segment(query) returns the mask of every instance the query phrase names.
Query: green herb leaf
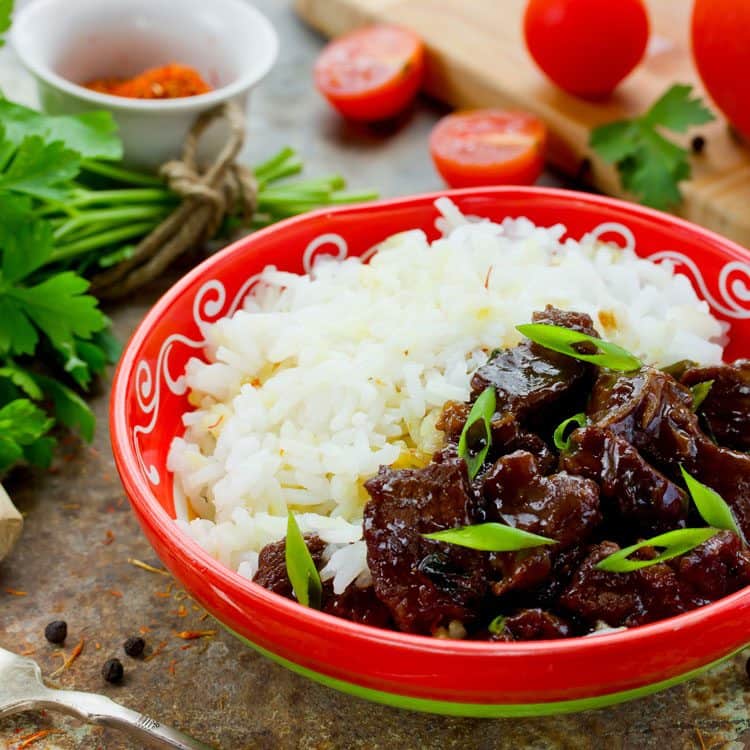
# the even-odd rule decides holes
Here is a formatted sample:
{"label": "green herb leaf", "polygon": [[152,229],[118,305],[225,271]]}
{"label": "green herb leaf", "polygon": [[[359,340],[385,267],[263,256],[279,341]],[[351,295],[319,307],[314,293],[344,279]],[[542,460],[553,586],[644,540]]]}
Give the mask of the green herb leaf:
{"label": "green herb leaf", "polygon": [[47,262],[53,250],[53,234],[51,225],[47,221],[36,220],[32,217],[30,200],[26,197],[3,194],[0,200],[0,246],[2,282],[13,284],[24,279]]}
{"label": "green herb leaf", "polygon": [[[65,147],[62,142],[47,143],[39,136],[33,135],[24,139],[0,175],[0,189],[25,194],[44,200],[62,201],[69,197],[71,190],[70,182],[79,172],[80,161],[77,153]],[[0,149],[6,143],[0,127]]]}
{"label": "green herb leaf", "polygon": [[690,127],[706,123],[715,119],[699,97],[691,97],[691,86],[678,84],[673,86],[640,117],[606,124],[594,129],[590,136],[589,144],[604,161],[616,164],[623,188],[637,196],[644,204],[663,209],[679,204],[682,199],[678,184],[691,175],[689,152],[666,138],[657,128],[683,133]]}
{"label": "green herb leaf", "polygon": [[498,552],[515,551],[546,545],[557,544],[554,540],[499,523],[490,522],[470,526],[460,527],[422,535],[426,539],[447,543],[482,551]]}
{"label": "green herb leaf", "polygon": [[0,408],[0,471],[9,468],[24,456],[24,446],[30,446],[45,434],[53,426],[54,420],[48,417],[44,411],[27,399],[16,399]]}
{"label": "green herb leaf", "polygon": [[3,35],[10,28],[11,22],[11,17],[13,6],[13,0],[0,0],[0,47],[4,45],[4,40]]}
{"label": "green herb leaf", "polygon": [[[490,387],[484,390],[476,400],[470,411],[460,437],[458,445],[458,456],[466,461],[470,480],[474,478],[483,464],[491,444],[491,420],[495,410],[496,398],[494,388]],[[481,430],[481,434],[477,435],[477,429]]]}
{"label": "green herb leaf", "polygon": [[570,447],[570,436],[565,437],[566,431],[571,424],[575,424],[579,427],[585,426],[587,420],[584,412],[576,414],[560,423],[553,433],[553,440],[555,445],[560,451],[564,453],[568,451]]}
{"label": "green herb leaf", "polygon": [[[538,323],[518,325],[517,330],[532,341],[550,350],[587,362],[613,370],[626,372],[642,368],[642,362],[636,357],[618,345],[565,327]],[[574,345],[585,343],[594,345],[599,353],[593,354],[583,354],[576,350]]]}
{"label": "green herb leaf", "polygon": [[[5,301],[16,308],[17,312],[28,318],[47,336],[54,347],[61,351],[68,345],[74,345],[74,337],[89,338],[93,333],[106,327],[107,319],[98,307],[98,302],[94,297],[85,294],[90,283],[72,272],[63,272],[31,287],[15,286],[0,294],[0,301]],[[10,347],[17,350],[16,346]]]}
{"label": "green herb leaf", "polygon": [[715,380],[709,380],[697,383],[690,388],[693,398],[692,411],[697,412],[703,402],[708,395]]}
{"label": "green herb leaf", "polygon": [[89,443],[93,440],[95,425],[95,417],[89,406],[77,393],[60,382],[52,378],[34,374],[34,378],[43,391],[53,401],[53,409],[55,416],[60,423],[71,429],[78,429],[82,437]]}
{"label": "green herb leaf", "polygon": [[43,396],[42,390],[36,382],[31,374],[22,368],[10,362],[0,368],[0,378],[5,378],[11,382],[33,400],[40,400]]}
{"label": "green herb leaf", "polygon": [[43,436],[32,443],[23,447],[23,455],[26,461],[35,466],[46,469],[51,465],[56,441],[53,437]]}
{"label": "green herb leaf", "polygon": [[321,609],[322,584],[313,560],[293,513],[289,510],[285,551],[286,570],[293,587],[294,593],[300,604],[316,609]]}
{"label": "green herb leaf", "polygon": [[6,131],[6,138],[18,147],[27,136],[39,135],[45,143],[62,142],[67,149],[77,152],[84,159],[120,160],[122,156],[122,144],[117,135],[117,126],[110,112],[106,111],[98,111],[75,115],[47,115],[0,98],[0,119]]}
{"label": "green herb leaf", "polygon": [[718,493],[693,477],[681,465],[680,469],[690,495],[704,521],[709,525],[717,529],[732,531],[744,541],[743,535],[729,506]]}
{"label": "green herb leaf", "polygon": [[661,371],[667,373],[677,380],[680,380],[681,378],[688,369],[698,366],[697,362],[688,359],[684,359],[662,368]]}
{"label": "green herb leaf", "polygon": [[507,618],[502,615],[498,615],[490,622],[488,626],[488,630],[491,634],[495,635],[499,635],[503,633],[505,629],[505,623]]}
{"label": "green herb leaf", "polygon": [[692,86],[684,84],[675,84],[651,106],[644,119],[653,125],[659,125],[669,130],[677,132],[685,132],[692,126],[711,122],[714,118],[713,114],[704,104],[702,99],[697,96],[691,99]]}
{"label": "green herb leaf", "polygon": [[[683,554],[700,545],[719,532],[718,528],[695,528],[681,529],[664,533],[622,549],[605,558],[595,565],[597,569],[609,572],[622,573],[630,572],[655,565]],[[662,552],[652,559],[648,560],[629,560],[629,556],[638,550],[647,547],[663,548]]]}

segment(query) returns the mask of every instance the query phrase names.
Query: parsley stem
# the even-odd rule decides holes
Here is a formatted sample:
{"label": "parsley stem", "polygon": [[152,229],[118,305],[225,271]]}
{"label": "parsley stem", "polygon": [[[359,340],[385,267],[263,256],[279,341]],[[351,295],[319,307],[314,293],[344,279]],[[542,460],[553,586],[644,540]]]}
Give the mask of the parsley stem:
{"label": "parsley stem", "polygon": [[165,188],[125,188],[110,190],[84,190],[79,196],[69,200],[68,205],[74,207],[82,207],[99,204],[144,203],[176,202],[180,199],[172,192]]}
{"label": "parsley stem", "polygon": [[152,230],[160,222],[156,221],[150,221],[133,224],[129,224],[102,232],[89,237],[69,244],[56,247],[48,262],[52,263],[67,259],[95,249],[109,246],[124,240],[143,236]]}
{"label": "parsley stem", "polygon": [[112,164],[94,160],[85,160],[81,162],[82,170],[128,184],[155,187],[163,187],[165,183],[157,177],[115,166]]}
{"label": "parsley stem", "polygon": [[78,228],[93,224],[120,222],[124,220],[149,219],[165,217],[169,212],[169,206],[151,205],[95,210],[90,210],[70,219],[55,230],[54,237],[57,242]]}

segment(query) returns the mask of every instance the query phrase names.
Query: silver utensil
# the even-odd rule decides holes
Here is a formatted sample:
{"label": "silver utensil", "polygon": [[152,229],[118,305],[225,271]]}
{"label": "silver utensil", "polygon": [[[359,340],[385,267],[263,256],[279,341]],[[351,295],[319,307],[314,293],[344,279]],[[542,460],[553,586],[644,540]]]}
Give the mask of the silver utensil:
{"label": "silver utensil", "polygon": [[45,709],[73,716],[85,722],[120,729],[137,739],[147,747],[158,748],[176,748],[180,750],[213,750],[208,746],[195,740],[144,715],[126,708],[104,696],[85,692],[51,689],[44,684],[39,666],[31,659],[22,657],[0,648],[0,718],[27,710]]}

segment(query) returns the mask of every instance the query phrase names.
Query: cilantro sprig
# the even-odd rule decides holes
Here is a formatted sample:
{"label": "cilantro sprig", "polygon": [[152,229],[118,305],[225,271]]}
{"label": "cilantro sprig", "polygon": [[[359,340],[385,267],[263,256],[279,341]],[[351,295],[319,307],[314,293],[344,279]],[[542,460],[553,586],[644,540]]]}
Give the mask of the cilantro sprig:
{"label": "cilantro sprig", "polygon": [[638,197],[643,204],[664,210],[678,205],[683,198],[678,183],[690,177],[691,169],[688,150],[675,143],[664,135],[664,130],[684,134],[690,127],[712,121],[714,117],[700,98],[692,95],[692,86],[676,83],[640,117],[612,122],[596,128],[592,131],[589,144],[605,162],[616,164],[623,188]]}

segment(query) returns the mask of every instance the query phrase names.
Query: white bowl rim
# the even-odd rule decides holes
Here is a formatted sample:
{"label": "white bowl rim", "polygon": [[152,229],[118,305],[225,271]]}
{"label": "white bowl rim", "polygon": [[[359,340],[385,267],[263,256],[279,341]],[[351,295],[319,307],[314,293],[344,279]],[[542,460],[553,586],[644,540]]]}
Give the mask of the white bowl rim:
{"label": "white bowl rim", "polygon": [[49,6],[48,11],[52,13],[55,6],[63,4],[68,13],[72,8],[68,0],[35,0],[14,14],[10,36],[10,40],[14,50],[27,70],[53,87],[79,99],[90,102],[93,108],[101,108],[133,111],[172,112],[204,110],[224,102],[242,93],[260,81],[268,73],[278,56],[279,42],[275,29],[267,17],[251,3],[238,0],[220,0],[242,12],[250,13],[269,41],[269,51],[265,58],[260,58],[260,64],[234,81],[204,94],[168,99],[140,99],[103,94],[67,80],[29,55],[22,41],[24,29],[32,13],[43,11],[45,6]]}

